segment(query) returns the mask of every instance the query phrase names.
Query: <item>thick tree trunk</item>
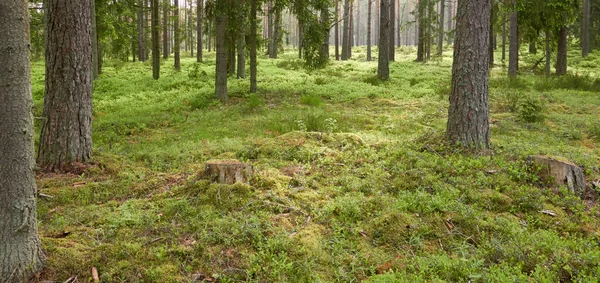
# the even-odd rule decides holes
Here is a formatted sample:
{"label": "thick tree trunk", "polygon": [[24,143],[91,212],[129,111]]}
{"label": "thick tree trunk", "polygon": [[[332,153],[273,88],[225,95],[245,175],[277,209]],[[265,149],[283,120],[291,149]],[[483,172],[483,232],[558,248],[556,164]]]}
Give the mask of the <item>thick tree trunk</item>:
{"label": "thick tree trunk", "polygon": [[173,19],[174,23],[174,41],[175,39],[174,46],[174,66],[175,70],[179,71],[181,68],[180,57],[181,41],[181,37],[179,24],[180,18],[179,11],[179,7],[178,0],[174,0],[174,15]]}
{"label": "thick tree trunk", "polygon": [[254,94],[257,90],[257,29],[257,0],[251,0],[250,15],[250,42],[249,40],[250,48],[250,92]]}
{"label": "thick tree trunk", "polygon": [[371,28],[372,22],[372,0],[368,0],[368,6],[367,25],[367,61],[372,61],[372,45],[371,41],[372,37],[372,26]]}
{"label": "thick tree trunk", "polygon": [[137,31],[138,55],[139,61],[143,62],[146,61],[145,48],[145,39],[144,6],[144,0],[140,0],[139,2],[140,8],[138,8],[137,21]]}
{"label": "thick tree trunk", "polygon": [[320,62],[325,63],[329,60],[329,39],[330,35],[329,30],[330,23],[329,16],[329,12],[328,8],[323,8],[321,11],[320,17],[321,23],[324,28],[323,42],[321,46],[320,54]]}
{"label": "thick tree trunk", "polygon": [[169,45],[169,35],[168,37],[169,31],[168,33],[169,27],[169,23],[170,13],[169,15],[170,7],[170,0],[163,0],[163,23],[162,27],[163,33],[163,58],[166,59],[168,58],[170,54]]}
{"label": "thick tree trunk", "polygon": [[456,36],[452,80],[452,89],[450,100],[447,129],[447,138],[450,143],[472,148],[485,149],[489,148],[490,144],[488,89],[488,80],[489,70],[487,65],[488,59],[490,12],[490,0],[459,0],[458,5]]}
{"label": "thick tree trunk", "polygon": [[381,0],[380,7],[381,7],[380,16],[379,44],[378,69],[377,73],[380,80],[389,80],[389,38],[390,34],[389,30],[390,22],[390,18],[389,2],[394,0]]}
{"label": "thick tree trunk", "polygon": [[425,0],[419,0],[417,5],[418,5],[417,11],[418,25],[417,30],[418,28],[418,40],[417,57],[416,62],[424,62],[426,58],[425,59],[426,53],[426,35],[425,31],[426,27],[426,17],[425,19],[426,5]]}
{"label": "thick tree trunk", "polygon": [[339,39],[339,0],[335,0],[335,28],[334,32],[335,52],[335,57],[338,62],[340,59]]}
{"label": "thick tree trunk", "polygon": [[345,0],[344,3],[343,25],[342,46],[342,51],[341,60],[347,60],[349,59],[350,37],[351,36],[350,29],[350,0]]}
{"label": "thick tree trunk", "polygon": [[489,21],[490,19],[489,30],[489,36],[488,53],[489,53],[488,57],[489,59],[488,64],[491,69],[494,65],[495,61],[494,54],[494,43],[495,35],[494,26],[495,16],[496,10],[493,8],[495,0],[491,0],[492,4],[492,9],[490,9],[490,16]]}
{"label": "thick tree trunk", "polygon": [[[44,255],[37,232],[37,215],[34,152],[34,140],[33,117],[30,111],[33,107],[31,89],[29,46],[30,42],[29,31],[29,19],[28,1],[14,0],[2,0],[0,6],[0,61],[0,106],[0,159],[4,163],[0,167],[0,281],[10,283],[15,282],[28,282],[33,275],[41,270],[44,264]],[[86,11],[91,12],[88,4]]]}
{"label": "thick tree trunk", "polygon": [[[226,13],[223,11],[216,11],[217,14],[216,19],[216,69],[215,94],[217,98],[224,102],[228,100],[227,87],[227,74],[228,70],[227,65],[227,54],[226,37],[226,33],[228,26]],[[217,0],[218,2],[222,2],[224,0]]]}
{"label": "thick tree trunk", "polygon": [[566,74],[567,70],[567,28],[568,27],[564,26],[560,29],[559,33],[557,53],[556,70],[556,74],[558,75],[562,75]]}
{"label": "thick tree trunk", "polygon": [[281,12],[282,14],[281,8],[276,8],[275,10],[274,27],[273,33],[272,50],[272,57],[270,58],[278,59],[279,44],[281,37],[281,27],[282,19]]}
{"label": "thick tree trunk", "polygon": [[590,11],[591,13],[590,6],[590,0],[584,0],[583,7],[582,33],[582,55],[583,57],[587,57],[590,51]]}
{"label": "thick tree trunk", "polygon": [[92,69],[93,77],[94,81],[98,77],[99,73],[98,62],[98,51],[97,32],[96,21],[95,4],[95,0],[90,0],[91,15],[91,19],[92,23],[91,26],[92,48]]}
{"label": "thick tree trunk", "polygon": [[510,31],[509,58],[508,77],[516,77],[517,72],[518,68],[518,54],[519,50],[518,35],[518,17],[517,12],[514,11],[510,13]]}
{"label": "thick tree trunk", "polygon": [[388,52],[389,60],[391,61],[395,61],[395,33],[396,35],[395,26],[395,9],[396,11],[395,4],[396,0],[390,0],[389,3],[389,15],[390,13],[389,22],[389,35],[390,33],[388,40]]}
{"label": "thick tree trunk", "polygon": [[444,32],[444,27],[445,7],[445,0],[441,0],[440,3],[440,15],[439,28],[438,33],[439,33],[437,54],[441,56],[443,52]]}
{"label": "thick tree trunk", "polygon": [[196,52],[197,58],[197,62],[201,63],[203,60],[203,22],[202,24],[203,18],[203,4],[204,0],[196,0],[198,1],[197,6],[197,54]]}
{"label": "thick tree trunk", "polygon": [[90,59],[92,51],[91,28],[91,12],[90,5],[85,5],[75,0],[47,0],[46,4],[47,12],[47,37],[46,60],[45,93],[43,115],[43,123],[39,145],[38,162],[41,168],[48,171],[71,171],[73,163],[88,161],[92,155],[92,63]]}
{"label": "thick tree trunk", "polygon": [[152,40],[152,61],[153,79],[158,80],[160,76],[160,62],[159,31],[160,27],[159,26],[159,11],[158,7],[159,5],[158,0],[151,0],[152,20],[151,26]]}

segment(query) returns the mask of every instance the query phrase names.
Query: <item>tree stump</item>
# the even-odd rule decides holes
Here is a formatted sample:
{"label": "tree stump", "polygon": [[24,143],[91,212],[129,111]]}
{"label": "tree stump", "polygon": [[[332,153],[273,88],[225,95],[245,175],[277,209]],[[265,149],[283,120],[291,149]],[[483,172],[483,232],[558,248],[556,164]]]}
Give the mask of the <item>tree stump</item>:
{"label": "tree stump", "polygon": [[578,196],[583,197],[585,196],[586,188],[586,182],[582,169],[573,163],[566,161],[561,161],[551,157],[545,156],[529,156],[528,161],[540,168],[540,177],[545,181],[557,186],[565,185]]}
{"label": "tree stump", "polygon": [[252,165],[235,160],[214,160],[206,162],[205,169],[203,176],[211,181],[220,183],[225,184],[233,184],[239,182],[243,183],[247,183],[253,173]]}

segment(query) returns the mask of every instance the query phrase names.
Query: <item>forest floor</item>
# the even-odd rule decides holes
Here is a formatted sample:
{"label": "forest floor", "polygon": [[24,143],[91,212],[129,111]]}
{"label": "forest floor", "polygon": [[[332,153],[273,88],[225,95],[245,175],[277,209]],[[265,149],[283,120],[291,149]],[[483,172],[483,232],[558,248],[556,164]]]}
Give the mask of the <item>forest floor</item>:
{"label": "forest floor", "polygon": [[[582,200],[565,188],[551,189],[540,180],[525,158],[533,154],[557,156],[582,166],[589,182],[600,180],[600,52],[583,59],[576,49],[569,56],[570,76],[546,78],[530,70],[541,55],[522,54],[521,75],[515,80],[506,79],[506,66],[500,62],[493,68],[490,83],[492,150],[484,155],[459,151],[443,143],[450,88],[451,50],[425,64],[413,62],[414,48],[398,48],[396,62],[391,63],[391,81],[382,83],[376,79],[376,62],[364,62],[364,48],[355,48],[352,61],[331,63],[326,69],[307,72],[291,49],[277,60],[259,58],[258,94],[248,94],[249,80],[229,79],[230,102],[223,104],[213,100],[214,53],[208,53],[205,64],[196,64],[192,58],[183,58],[181,73],[172,69],[172,58],[164,61],[160,81],[151,80],[151,63],[124,63],[107,61],[94,90],[94,163],[80,175],[38,174],[38,190],[55,198],[39,200],[39,229],[48,260],[40,279],[62,281],[76,275],[83,283],[92,278],[91,268],[96,268],[103,282],[235,282],[246,281],[269,282],[359,281],[384,282],[550,282],[565,281],[596,282],[600,276],[600,208],[594,199]],[[204,162],[214,159],[236,159],[251,163],[257,172],[249,184],[218,185],[200,178]],[[33,63],[34,114],[41,117],[44,83],[43,62]]]}

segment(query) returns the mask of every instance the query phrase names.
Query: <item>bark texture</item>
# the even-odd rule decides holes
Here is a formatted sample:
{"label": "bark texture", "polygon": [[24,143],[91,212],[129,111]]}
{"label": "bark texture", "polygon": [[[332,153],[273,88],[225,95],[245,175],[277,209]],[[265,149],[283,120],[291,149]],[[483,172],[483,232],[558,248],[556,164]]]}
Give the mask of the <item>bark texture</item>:
{"label": "bark texture", "polygon": [[95,0],[90,0],[91,16],[92,25],[91,23],[92,31],[91,30],[92,41],[92,65],[93,79],[99,78],[98,77],[99,72],[98,61],[98,49],[97,34],[96,21],[95,4]]}
{"label": "bark texture", "polygon": [[[228,97],[227,90],[227,74],[228,70],[227,65],[227,50],[225,34],[227,30],[227,16],[225,12],[221,11],[217,11],[216,22],[215,21],[216,33],[216,70],[215,93],[216,97],[222,101],[227,101]],[[224,0],[222,0],[216,0],[220,2]]]}
{"label": "bark texture", "polygon": [[395,9],[396,4],[396,0],[390,0],[389,3],[389,15],[390,13],[389,22],[389,26],[388,31],[389,29],[388,48],[388,56],[390,61],[395,61],[395,33],[396,35],[395,26],[396,17],[395,15],[396,7]]}
{"label": "bark texture", "polygon": [[372,2],[373,1],[369,0],[367,6],[368,4],[367,25],[367,61],[372,61],[372,42],[371,40],[372,36],[372,32],[371,28],[372,24]]}
{"label": "bark texture", "polygon": [[170,53],[169,34],[168,29],[169,31],[169,23],[170,13],[169,15],[170,7],[170,0],[163,0],[163,23],[162,27],[163,33],[163,58],[166,59],[169,57]]}
{"label": "bark texture", "polygon": [[257,90],[257,29],[257,9],[258,5],[257,0],[251,0],[250,15],[250,32],[249,45],[250,53],[250,92],[254,94]]}
{"label": "bark texture", "polygon": [[174,18],[173,16],[174,24],[174,66],[175,70],[179,71],[181,68],[180,57],[181,33],[179,25],[180,20],[179,11],[179,5],[178,0],[174,0]]}
{"label": "bark texture", "polygon": [[335,0],[335,24],[334,35],[335,53],[335,57],[338,62],[340,59],[339,39],[339,0]]}
{"label": "bark texture", "polygon": [[253,169],[252,165],[240,162],[236,160],[217,160],[213,161],[208,161],[205,165],[205,170],[203,173],[204,178],[211,180],[211,181],[223,184],[246,183],[249,181],[253,173]]}
{"label": "bark texture", "polygon": [[390,22],[389,18],[390,14],[389,7],[389,2],[394,0],[381,0],[380,7],[381,7],[380,14],[379,46],[378,67],[378,71],[377,73],[380,80],[389,80],[389,53],[388,55],[389,47],[389,38],[390,34],[389,30]]}
{"label": "bark texture", "polygon": [[350,0],[345,0],[344,4],[343,23],[342,47],[342,49],[341,60],[345,60],[349,59],[350,51],[348,50],[352,47],[350,47],[350,40],[351,42],[350,35],[351,37],[350,28]]}
{"label": "bark texture", "polygon": [[[42,269],[44,262],[44,255],[37,233],[36,187],[35,183],[33,137],[34,131],[31,110],[33,106],[31,90],[29,47],[29,21],[28,2],[20,0],[2,0],[0,4],[0,50],[0,108],[0,157],[1,162],[0,167],[0,283],[27,282],[31,276]],[[89,1],[85,5],[89,6]]]}
{"label": "bark texture", "polygon": [[246,52],[245,33],[242,29],[238,33],[238,38],[236,42],[237,44],[237,77],[238,79],[247,77],[246,76]]}
{"label": "bark texture", "polygon": [[556,74],[558,75],[562,75],[566,74],[567,70],[567,27],[563,26],[560,30],[559,32],[558,45],[557,53],[556,70]]}
{"label": "bark texture", "polygon": [[489,73],[488,64],[489,27],[490,23],[490,0],[458,0],[458,6],[455,49],[452,76],[452,87],[448,117],[447,132],[447,137],[450,143],[458,144],[464,147],[479,148],[489,148],[490,144],[489,115],[488,88],[488,77]]}
{"label": "bark texture", "polygon": [[590,51],[590,11],[591,13],[590,6],[590,0],[584,0],[583,3],[583,8],[582,31],[582,55],[583,57],[587,57]]}
{"label": "bark texture", "polygon": [[203,34],[203,4],[204,0],[196,0],[198,1],[197,6],[197,52],[196,54],[197,58],[197,62],[201,63],[202,61],[203,63],[203,38],[202,40]]}
{"label": "bark texture", "polygon": [[445,1],[443,0],[441,1],[440,2],[440,16],[439,27],[438,34],[439,32],[438,45],[437,55],[442,55],[443,51],[443,45],[445,32],[444,34],[444,28],[445,8]]}
{"label": "bark texture", "polygon": [[509,77],[516,77],[517,72],[518,68],[518,54],[519,50],[518,35],[518,16],[517,12],[510,12],[510,35],[509,42],[510,40],[509,47],[509,62],[508,73]]}
{"label": "bark texture", "polygon": [[45,92],[43,118],[38,156],[38,163],[41,168],[48,171],[70,171],[74,163],[84,163],[92,157],[92,61],[90,60],[92,51],[91,30],[91,9],[88,1],[64,0],[47,0],[46,4],[47,12],[47,37],[46,60]]}
{"label": "bark texture", "polygon": [[144,0],[140,0],[139,3],[140,7],[138,8],[137,21],[137,39],[138,57],[139,61],[143,62],[146,61],[145,46],[145,37],[144,6],[145,1]]}
{"label": "bark texture", "polygon": [[159,6],[158,0],[151,0],[151,5],[152,15],[151,19],[152,23],[151,25],[152,49],[152,61],[153,79],[158,80],[160,76],[160,62],[159,31],[160,27],[159,26],[159,13],[158,4]]}

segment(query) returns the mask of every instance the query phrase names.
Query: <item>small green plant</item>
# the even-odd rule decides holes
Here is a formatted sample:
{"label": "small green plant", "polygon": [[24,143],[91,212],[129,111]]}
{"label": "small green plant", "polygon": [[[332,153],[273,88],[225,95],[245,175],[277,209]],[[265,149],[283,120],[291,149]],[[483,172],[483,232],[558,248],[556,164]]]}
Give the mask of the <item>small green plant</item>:
{"label": "small green plant", "polygon": [[195,98],[190,102],[191,108],[191,110],[204,109],[219,104],[219,100],[215,99],[213,95],[208,93],[204,93]]}
{"label": "small green plant", "polygon": [[264,101],[263,100],[259,95],[255,94],[252,94],[248,97],[247,102],[247,106],[248,110],[254,110],[258,109],[264,105]]}
{"label": "small green plant", "polygon": [[382,82],[376,75],[374,76],[370,76],[364,79],[363,78],[363,83],[364,82],[371,85],[375,86],[379,86]]}
{"label": "small green plant", "polygon": [[337,128],[337,120],[333,118],[326,118],[324,122],[325,122],[325,128],[326,132],[330,133],[334,132]]}
{"label": "small green plant", "polygon": [[596,141],[600,141],[600,122],[595,121],[590,127],[589,126],[588,133],[589,137],[595,140]]}
{"label": "small green plant", "polygon": [[303,95],[300,100],[301,104],[302,104],[314,107],[318,107],[322,106],[323,103],[321,97],[315,94],[305,94],[307,95]]}
{"label": "small green plant", "polygon": [[323,85],[327,84],[327,80],[323,77],[319,77],[315,78],[315,84],[318,85]]}
{"label": "small green plant", "polygon": [[545,109],[545,105],[541,98],[537,96],[531,95],[527,95],[520,101],[518,109],[518,115],[521,120],[529,123],[542,122],[545,118],[544,113]]}

